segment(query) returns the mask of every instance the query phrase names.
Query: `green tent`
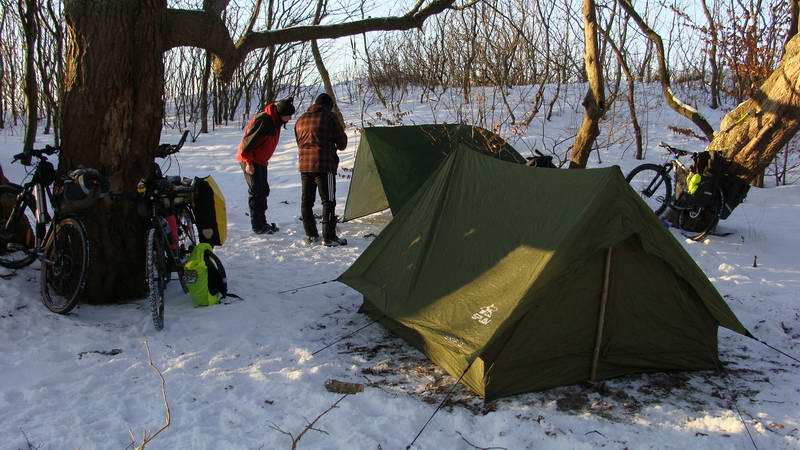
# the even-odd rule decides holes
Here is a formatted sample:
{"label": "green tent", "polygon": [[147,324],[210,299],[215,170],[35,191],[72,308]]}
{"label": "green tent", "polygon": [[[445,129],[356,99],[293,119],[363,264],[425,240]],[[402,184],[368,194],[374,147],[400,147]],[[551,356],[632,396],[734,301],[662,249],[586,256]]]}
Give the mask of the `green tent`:
{"label": "green tent", "polygon": [[699,267],[628,185],[618,168],[571,170],[538,169],[504,162],[470,151],[456,150],[366,250],[338,280],[364,294],[363,311],[425,353],[432,360],[479,395],[488,399],[557,386],[648,371],[718,369],[717,326],[750,336]]}
{"label": "green tent", "polygon": [[466,147],[504,160],[523,163],[527,161],[499,136],[479,127],[456,124],[432,124],[394,127],[368,127],[363,129],[351,180],[343,220],[348,221],[390,208],[393,214],[397,213],[421,186],[441,164],[450,152],[457,147]]}

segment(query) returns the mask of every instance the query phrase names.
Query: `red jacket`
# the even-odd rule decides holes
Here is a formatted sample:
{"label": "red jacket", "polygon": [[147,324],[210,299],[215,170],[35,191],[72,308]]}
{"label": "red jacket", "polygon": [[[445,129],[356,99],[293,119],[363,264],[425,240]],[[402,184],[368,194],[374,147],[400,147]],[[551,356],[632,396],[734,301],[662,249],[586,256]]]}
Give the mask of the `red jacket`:
{"label": "red jacket", "polygon": [[[253,128],[259,118],[258,114],[253,116],[249,121],[245,129],[245,133],[237,148],[236,159],[240,162],[247,162],[264,166],[267,166],[269,160],[275,151],[279,141],[282,122],[274,104],[268,104],[264,109],[265,116],[262,120],[258,121],[260,126]],[[242,151],[246,148],[247,152]]]}

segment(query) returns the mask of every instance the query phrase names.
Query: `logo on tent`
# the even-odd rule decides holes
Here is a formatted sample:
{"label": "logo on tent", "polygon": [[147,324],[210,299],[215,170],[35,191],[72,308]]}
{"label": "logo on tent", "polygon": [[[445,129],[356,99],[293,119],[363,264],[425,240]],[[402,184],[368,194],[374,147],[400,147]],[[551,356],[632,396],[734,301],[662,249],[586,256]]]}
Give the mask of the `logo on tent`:
{"label": "logo on tent", "polygon": [[471,316],[472,319],[475,320],[484,325],[488,325],[491,321],[493,313],[497,312],[498,308],[493,304],[482,307],[479,311]]}

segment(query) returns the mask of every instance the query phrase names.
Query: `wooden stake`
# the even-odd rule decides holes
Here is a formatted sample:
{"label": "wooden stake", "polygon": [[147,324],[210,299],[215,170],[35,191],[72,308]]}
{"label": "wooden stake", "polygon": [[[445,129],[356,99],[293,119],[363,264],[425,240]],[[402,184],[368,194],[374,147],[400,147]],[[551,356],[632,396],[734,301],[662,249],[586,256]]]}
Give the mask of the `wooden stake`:
{"label": "wooden stake", "polygon": [[603,285],[600,309],[598,320],[597,332],[592,365],[590,382],[596,381],[599,358],[604,326],[606,308],[608,297],[612,249],[610,246],[607,251]]}

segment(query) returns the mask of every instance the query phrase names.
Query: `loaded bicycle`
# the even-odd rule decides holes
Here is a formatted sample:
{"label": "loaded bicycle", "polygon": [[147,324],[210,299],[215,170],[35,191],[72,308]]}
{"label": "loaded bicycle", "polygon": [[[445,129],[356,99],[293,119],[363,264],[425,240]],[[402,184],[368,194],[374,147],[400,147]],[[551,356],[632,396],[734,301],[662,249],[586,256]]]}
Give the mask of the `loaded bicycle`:
{"label": "loaded bicycle", "polygon": [[86,231],[78,213],[84,207],[96,199],[96,194],[103,183],[98,171],[90,169],[79,169],[61,180],[61,192],[55,196],[51,188],[57,179],[55,167],[47,159],[61,151],[58,147],[47,146],[42,149],[28,149],[14,156],[12,163],[19,163],[27,167],[33,167],[30,180],[21,185],[9,184],[0,186],[0,266],[12,269],[19,269],[27,266],[38,260],[41,265],[40,285],[43,304],[51,311],[62,314],[70,312],[76,305],[86,283],[90,259],[90,246]]}
{"label": "loaded bicycle", "polygon": [[[673,223],[686,232],[686,236],[694,240],[701,240],[714,230],[720,219],[726,219],[739,204],[744,200],[750,186],[727,172],[727,164],[717,152],[694,152],[677,148],[663,142],[659,146],[665,148],[671,157],[663,164],[646,163],[636,167],[627,175],[626,180],[658,217],[662,217],[669,207]],[[688,168],[680,159],[689,155],[694,163]]]}
{"label": "loaded bicycle", "polygon": [[[197,243],[197,232],[194,215],[191,204],[194,192],[193,180],[177,176],[164,176],[159,165],[155,164],[155,172],[152,178],[139,180],[136,193],[111,193],[112,199],[125,199],[137,201],[137,207],[139,214],[147,219],[145,235],[146,239],[146,283],[147,295],[155,328],[161,330],[164,324],[164,292],[173,272],[177,273],[183,292],[188,292],[183,266]],[[188,135],[186,131],[177,145],[161,144],[155,152],[156,158],[167,158],[180,151]]]}

